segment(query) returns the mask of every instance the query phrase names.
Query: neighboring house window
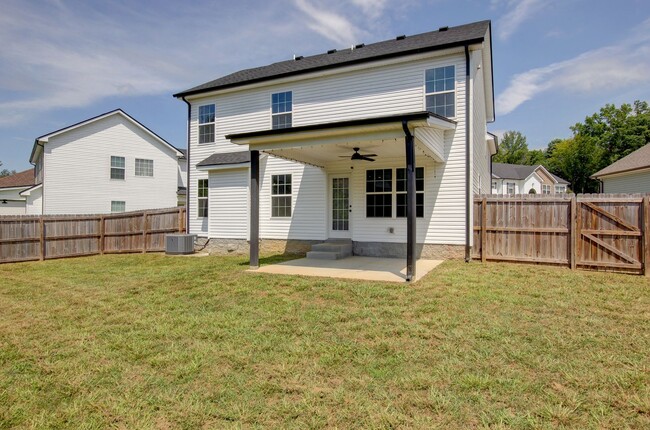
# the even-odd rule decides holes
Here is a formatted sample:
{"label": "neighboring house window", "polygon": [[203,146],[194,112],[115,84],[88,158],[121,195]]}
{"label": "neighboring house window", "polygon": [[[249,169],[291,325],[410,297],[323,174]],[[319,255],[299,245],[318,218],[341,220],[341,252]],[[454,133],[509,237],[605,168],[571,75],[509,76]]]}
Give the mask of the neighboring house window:
{"label": "neighboring house window", "polygon": [[492,184],[492,188],[494,194],[495,192],[496,194],[497,190],[498,185],[496,181],[493,181]]}
{"label": "neighboring house window", "polygon": [[[406,217],[407,211],[407,196],[406,192],[407,190],[406,186],[407,182],[406,175],[406,169],[402,168],[398,168],[396,171],[396,217]],[[416,167],[416,217],[424,217],[424,168],[420,167]]]}
{"label": "neighboring house window", "polygon": [[215,104],[210,104],[212,105],[199,106],[199,137],[198,144],[207,143],[213,143],[215,140]]}
{"label": "neighboring house window", "polygon": [[292,174],[285,174],[283,175],[272,175],[272,188],[271,192],[272,196],[272,217],[291,217],[292,184]]}
{"label": "neighboring house window", "polygon": [[142,176],[153,177],[153,160],[141,159],[135,158],[135,176]]}
{"label": "neighboring house window", "polygon": [[271,95],[272,113],[272,128],[277,129],[288,128],[292,127],[292,91],[276,93]]}
{"label": "neighboring house window", "polygon": [[125,157],[117,156],[111,156],[111,167],[110,178],[112,179],[125,180]]}
{"label": "neighboring house window", "polygon": [[547,184],[541,184],[542,194],[551,194],[551,186]]}
{"label": "neighboring house window", "polygon": [[507,184],[507,194],[515,194],[515,183],[509,182]]}
{"label": "neighboring house window", "polygon": [[566,186],[564,185],[555,185],[555,193],[566,193]]}
{"label": "neighboring house window", "polygon": [[204,218],[208,216],[208,179],[198,179],[198,185],[197,189],[198,193],[198,217]]}
{"label": "neighboring house window", "polygon": [[368,170],[366,173],[366,217],[373,218],[392,218],[392,169],[379,169],[377,170]]}
{"label": "neighboring house window", "polygon": [[425,70],[425,90],[426,110],[439,115],[447,117],[455,117],[455,66],[451,66],[441,67]]}
{"label": "neighboring house window", "polygon": [[116,213],[121,212],[125,212],[126,210],[126,206],[125,201],[111,201],[111,212]]}

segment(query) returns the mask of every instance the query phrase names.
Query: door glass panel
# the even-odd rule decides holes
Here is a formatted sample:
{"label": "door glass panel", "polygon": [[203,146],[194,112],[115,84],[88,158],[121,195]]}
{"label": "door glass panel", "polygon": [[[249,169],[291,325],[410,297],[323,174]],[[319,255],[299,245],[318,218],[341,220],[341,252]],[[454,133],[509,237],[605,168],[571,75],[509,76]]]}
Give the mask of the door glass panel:
{"label": "door glass panel", "polygon": [[332,178],[332,230],[337,231],[349,231],[349,178]]}

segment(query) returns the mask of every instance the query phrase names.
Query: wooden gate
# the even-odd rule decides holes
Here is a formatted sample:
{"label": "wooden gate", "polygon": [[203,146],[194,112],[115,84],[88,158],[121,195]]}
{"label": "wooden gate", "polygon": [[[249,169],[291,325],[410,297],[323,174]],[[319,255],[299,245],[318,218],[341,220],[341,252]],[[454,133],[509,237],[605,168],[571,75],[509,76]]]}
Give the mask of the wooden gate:
{"label": "wooden gate", "polygon": [[616,197],[592,198],[579,196],[577,200],[576,238],[576,264],[579,266],[611,268],[637,272],[643,269],[643,262],[644,245],[643,241],[644,225],[644,212],[643,198]]}

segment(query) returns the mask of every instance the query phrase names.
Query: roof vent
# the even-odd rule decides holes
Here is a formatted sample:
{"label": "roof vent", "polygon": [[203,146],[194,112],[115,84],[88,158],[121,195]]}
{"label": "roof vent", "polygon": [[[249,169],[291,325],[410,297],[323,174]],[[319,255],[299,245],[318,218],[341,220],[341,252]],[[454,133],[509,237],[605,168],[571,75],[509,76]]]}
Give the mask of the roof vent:
{"label": "roof vent", "polygon": [[294,61],[296,61],[300,60],[304,58],[304,56],[300,55],[301,56],[294,55],[293,57]]}
{"label": "roof vent", "polygon": [[442,26],[444,27],[440,27],[438,31],[441,32],[447,31],[450,28],[447,26]]}
{"label": "roof vent", "polygon": [[337,49],[330,49],[332,50],[328,50],[327,53],[328,54],[332,54],[337,52]]}
{"label": "roof vent", "polygon": [[365,45],[365,43],[361,43],[354,46],[355,49],[363,48]]}
{"label": "roof vent", "polygon": [[406,35],[400,35],[396,37],[396,40],[404,40],[406,37]]}

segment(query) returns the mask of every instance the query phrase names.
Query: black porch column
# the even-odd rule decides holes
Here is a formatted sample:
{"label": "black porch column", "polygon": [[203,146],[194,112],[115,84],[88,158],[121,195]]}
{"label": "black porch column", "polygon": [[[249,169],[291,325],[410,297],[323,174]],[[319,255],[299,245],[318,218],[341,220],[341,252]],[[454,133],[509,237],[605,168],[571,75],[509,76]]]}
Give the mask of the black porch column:
{"label": "black porch column", "polygon": [[255,269],[259,268],[259,151],[255,150],[250,150],[250,173],[251,177],[250,186],[250,262],[250,267]]}
{"label": "black porch column", "polygon": [[406,281],[414,280],[416,275],[416,189],[415,166],[415,159],[414,138],[409,129],[407,121],[403,121],[403,127],[405,134],[405,140],[407,192],[407,208],[406,212],[407,216],[407,266]]}

